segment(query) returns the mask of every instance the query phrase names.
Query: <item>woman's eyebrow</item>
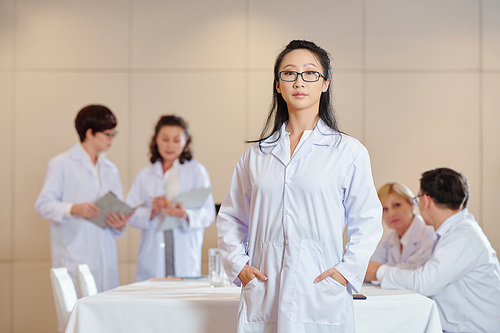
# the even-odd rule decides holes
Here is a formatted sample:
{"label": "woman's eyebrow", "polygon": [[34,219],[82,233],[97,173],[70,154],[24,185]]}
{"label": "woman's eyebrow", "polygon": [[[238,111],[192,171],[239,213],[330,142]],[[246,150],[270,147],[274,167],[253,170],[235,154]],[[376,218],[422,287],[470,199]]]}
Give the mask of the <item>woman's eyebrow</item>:
{"label": "woman's eyebrow", "polygon": [[[297,68],[297,66],[293,64],[289,64],[283,67],[284,68],[290,67],[294,68]],[[317,66],[313,63],[307,63],[303,65],[306,66],[313,66],[317,68]]]}

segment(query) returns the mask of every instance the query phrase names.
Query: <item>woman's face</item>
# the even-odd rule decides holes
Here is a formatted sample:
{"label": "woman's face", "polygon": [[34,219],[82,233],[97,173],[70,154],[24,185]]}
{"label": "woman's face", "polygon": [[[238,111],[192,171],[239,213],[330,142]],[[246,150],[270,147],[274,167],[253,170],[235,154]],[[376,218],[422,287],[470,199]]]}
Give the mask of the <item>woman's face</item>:
{"label": "woman's face", "polygon": [[[276,89],[282,96],[286,102],[289,112],[311,112],[318,113],[321,93],[327,91],[330,81],[321,77],[317,82],[305,82],[299,74],[294,82],[286,82],[280,79],[276,83]],[[325,74],[319,60],[314,54],[307,50],[303,49],[298,49],[288,53],[284,56],[279,68],[279,72],[286,71],[295,71],[300,73],[306,71],[316,71]]]}
{"label": "woman's face", "polygon": [[105,152],[111,147],[114,137],[115,129],[108,129],[101,132],[92,133],[92,129],[88,129],[85,141],[91,144],[93,148],[98,152],[96,153]]}
{"label": "woman's face", "polygon": [[163,162],[172,162],[176,159],[180,157],[187,142],[187,138],[185,132],[183,128],[178,126],[171,126],[167,125],[161,127],[158,133],[156,138],[156,142],[158,149],[159,153],[163,160]]}
{"label": "woman's face", "polygon": [[400,238],[404,234],[410,225],[413,219],[413,205],[406,200],[402,197],[392,192],[382,204],[383,208],[383,219],[389,228],[396,230]]}

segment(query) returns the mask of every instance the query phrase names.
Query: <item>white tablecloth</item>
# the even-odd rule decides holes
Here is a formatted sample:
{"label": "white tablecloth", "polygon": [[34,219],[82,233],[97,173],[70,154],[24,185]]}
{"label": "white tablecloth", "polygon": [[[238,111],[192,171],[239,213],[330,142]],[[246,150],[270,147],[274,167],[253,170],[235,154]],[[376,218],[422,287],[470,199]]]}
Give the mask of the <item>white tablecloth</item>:
{"label": "white tablecloth", "polygon": [[[112,290],[80,299],[73,310],[66,333],[79,333],[141,332],[183,333],[223,332],[236,333],[236,322],[240,293],[240,288],[228,286],[217,288],[210,288],[207,281],[184,280],[182,281],[148,281],[122,286]],[[441,328],[437,308],[434,301],[410,291],[400,290],[382,290],[378,287],[368,285],[362,287],[362,293],[366,295],[367,300],[354,300],[356,329],[357,333],[368,332],[409,332],[441,332]]]}

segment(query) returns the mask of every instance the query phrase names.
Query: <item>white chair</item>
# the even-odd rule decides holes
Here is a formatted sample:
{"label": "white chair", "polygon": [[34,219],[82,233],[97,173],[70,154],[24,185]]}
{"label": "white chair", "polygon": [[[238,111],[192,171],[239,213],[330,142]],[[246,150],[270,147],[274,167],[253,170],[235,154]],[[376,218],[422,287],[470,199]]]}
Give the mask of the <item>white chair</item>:
{"label": "white chair", "polygon": [[86,264],[81,264],[77,266],[77,285],[79,296],[80,297],[90,296],[98,293],[95,281],[93,276],[88,265]]}
{"label": "white chair", "polygon": [[72,310],[77,300],[77,294],[72,280],[68,272],[66,267],[61,267],[59,268],[51,268],[50,273],[52,286],[56,308],[58,323],[58,328],[59,332],[65,332]]}

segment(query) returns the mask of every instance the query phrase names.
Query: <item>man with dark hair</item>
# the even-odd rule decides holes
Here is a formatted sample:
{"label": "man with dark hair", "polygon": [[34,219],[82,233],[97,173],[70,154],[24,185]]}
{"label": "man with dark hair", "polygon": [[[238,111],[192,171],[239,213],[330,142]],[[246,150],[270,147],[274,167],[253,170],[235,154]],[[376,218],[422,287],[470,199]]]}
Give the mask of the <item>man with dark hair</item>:
{"label": "man with dark hair", "polygon": [[65,267],[76,283],[76,265],[87,264],[92,272],[99,292],[118,287],[118,263],[115,237],[121,235],[129,217],[118,214],[110,213],[104,218],[109,227],[104,229],[87,220],[100,215],[99,208],[92,203],[110,191],[123,200],[123,190],[117,167],[103,155],[111,146],[116,133],[115,129],[117,121],[114,115],[107,107],[100,105],[89,105],[80,110],[75,120],[75,125],[80,141],[67,151],[56,156],[49,161],[44,184],[35,204],[35,211],[44,218],[50,221],[52,264],[54,268]]}
{"label": "man with dark hair", "polygon": [[427,171],[421,175],[419,194],[414,199],[426,224],[433,226],[436,231],[429,258],[423,265],[415,269],[410,269],[403,267],[393,267],[370,262],[366,277],[369,281],[380,280],[382,289],[408,289],[433,298],[438,307],[443,331],[448,332],[498,332],[500,328],[500,266],[496,253],[473,216],[465,207],[468,200],[468,184],[464,176],[450,169],[440,168]]}

